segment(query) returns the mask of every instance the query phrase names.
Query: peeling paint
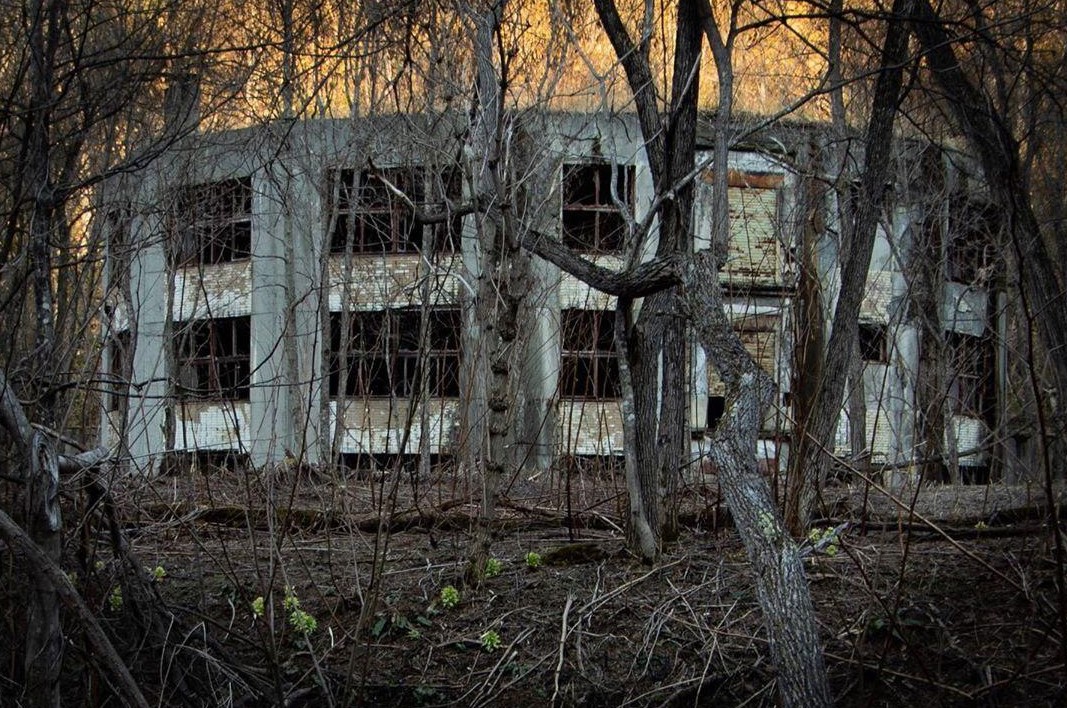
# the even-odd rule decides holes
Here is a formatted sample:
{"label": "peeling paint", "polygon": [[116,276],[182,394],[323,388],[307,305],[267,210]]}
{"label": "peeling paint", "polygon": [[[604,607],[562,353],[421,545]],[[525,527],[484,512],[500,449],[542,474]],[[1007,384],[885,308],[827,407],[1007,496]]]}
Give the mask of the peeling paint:
{"label": "peeling paint", "polygon": [[[349,399],[344,402],[344,431],[340,453],[398,453],[405,440],[405,432],[410,428],[406,441],[406,453],[413,453],[420,449],[422,433],[419,409],[412,410],[411,402],[404,400],[392,400],[385,398]],[[428,449],[430,454],[442,454],[451,452],[456,442],[457,433],[455,429],[459,408],[459,401],[448,399],[436,399],[428,402]],[[329,435],[333,436],[338,413],[338,401],[334,400],[329,405],[331,419]]]}
{"label": "peeling paint", "polygon": [[623,449],[623,421],[620,401],[597,401],[561,400],[558,405],[558,416],[559,436],[564,454],[581,455],[605,455],[620,454]]}

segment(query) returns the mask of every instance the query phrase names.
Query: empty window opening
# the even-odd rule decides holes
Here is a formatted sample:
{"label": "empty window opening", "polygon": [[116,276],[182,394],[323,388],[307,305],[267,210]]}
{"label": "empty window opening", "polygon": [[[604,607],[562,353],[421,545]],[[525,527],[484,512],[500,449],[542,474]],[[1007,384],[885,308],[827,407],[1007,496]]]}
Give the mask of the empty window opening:
{"label": "empty window opening", "polygon": [[408,397],[425,392],[429,397],[459,397],[459,338],[461,318],[458,309],[433,308],[423,314],[417,307],[369,312],[331,313],[329,395],[337,397],[343,389],[345,396],[387,397],[392,396]]}
{"label": "empty window opening", "polygon": [[992,206],[958,202],[953,205],[953,216],[946,246],[947,274],[948,280],[965,283],[974,283],[987,280],[994,262],[997,248],[997,236],[999,218],[997,212]]}
{"label": "empty window opening", "polygon": [[620,396],[619,368],[615,347],[614,325],[615,311],[564,309],[561,314],[562,345],[560,390],[562,395],[570,397],[596,399],[614,399]]}
{"label": "empty window opening", "polygon": [[986,465],[968,465],[960,464],[960,480],[962,484],[969,485],[985,485],[991,482],[990,466]]}
{"label": "empty window opening", "polygon": [[178,370],[178,393],[181,397],[214,400],[249,400],[251,344],[250,318],[246,316],[178,322],[174,324]]}
{"label": "empty window opening", "polygon": [[886,326],[882,324],[860,323],[858,329],[858,344],[861,361],[874,363],[888,363],[889,359],[888,355],[887,332]]}
{"label": "empty window opening", "polygon": [[217,264],[247,258],[251,255],[252,235],[252,184],[249,176],[185,188],[179,193],[177,207],[174,214],[176,241],[174,252],[178,266]]}
{"label": "empty window opening", "polygon": [[131,260],[131,246],[130,235],[132,219],[132,206],[127,202],[111,204],[107,206],[102,218],[102,228],[107,251],[107,259],[106,264],[109,285],[113,287],[119,286],[127,281],[129,277],[129,267]]}
{"label": "empty window opening", "polygon": [[707,414],[707,430],[714,430],[724,415],[725,411],[725,396],[713,396],[708,397]]}
{"label": "empty window opening", "polygon": [[634,165],[589,164],[567,164],[563,166],[562,189],[563,202],[562,211],[562,242],[569,247],[580,251],[608,253],[622,250],[627,232],[627,225],[623,207],[632,215],[634,202]]}
{"label": "empty window opening", "polygon": [[[419,475],[422,456],[417,454],[359,453],[341,453],[338,458],[338,466],[343,473],[352,475],[360,479],[366,479],[398,471],[410,475]],[[428,459],[431,474],[441,473],[452,464],[452,456],[445,454],[429,454]]]}
{"label": "empty window opening", "polygon": [[199,450],[173,451],[166,454],[161,463],[161,474],[183,474],[194,473],[209,474],[223,472],[232,473],[245,471],[251,469],[251,463],[247,454],[233,449],[215,449],[211,450]]}
{"label": "empty window opening", "polygon": [[[414,167],[372,171],[368,170],[340,169],[334,172],[332,179],[333,210],[330,249],[332,253],[395,254],[412,253],[428,249],[432,237],[435,252],[448,252],[456,250],[461,235],[462,218],[449,210],[460,201],[462,185],[456,172],[437,174],[428,182],[426,169]],[[425,225],[419,221],[420,214],[430,218],[432,223]]]}
{"label": "empty window opening", "polygon": [[564,470],[569,474],[586,476],[594,478],[609,479],[617,477],[625,473],[625,458],[620,455],[605,455],[573,454],[562,456],[560,461]]}
{"label": "empty window opening", "polygon": [[992,342],[987,338],[951,332],[946,335],[946,342],[949,359],[951,382],[947,393],[954,413],[987,420],[991,420],[994,412],[994,392],[993,379],[994,357]]}

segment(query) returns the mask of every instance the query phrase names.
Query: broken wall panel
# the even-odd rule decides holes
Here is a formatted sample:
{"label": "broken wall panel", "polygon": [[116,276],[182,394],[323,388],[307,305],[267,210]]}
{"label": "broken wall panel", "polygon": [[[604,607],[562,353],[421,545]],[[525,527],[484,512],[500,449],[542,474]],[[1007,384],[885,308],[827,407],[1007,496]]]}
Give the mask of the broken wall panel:
{"label": "broken wall panel", "polygon": [[425,278],[430,278],[431,303],[452,304],[458,302],[459,279],[457,273],[460,266],[458,258],[448,257],[430,267],[422,257],[417,255],[403,255],[381,256],[353,256],[347,263],[344,257],[331,257],[328,262],[329,308],[331,312],[338,312],[347,307],[351,309],[380,309],[409,306],[422,302]]}
{"label": "broken wall panel", "polygon": [[983,422],[977,419],[960,415],[951,415],[952,431],[946,431],[946,446],[951,442],[950,436],[954,436],[957,452],[971,454],[960,454],[959,461],[960,466],[977,466],[986,464],[990,455],[987,450],[981,449],[987,444],[990,433]]}
{"label": "broken wall panel", "polygon": [[[342,401],[333,400],[329,403],[330,421],[329,436],[334,436],[339,404],[344,412],[344,428],[340,453],[400,453],[402,444],[406,453],[413,453],[421,449],[423,432],[421,409],[413,408],[410,401],[384,398],[349,398]],[[425,403],[428,408],[428,422],[425,429],[429,454],[444,454],[452,451],[457,442],[456,422],[458,418],[459,401],[450,399],[434,399]]]}
{"label": "broken wall panel", "polygon": [[946,330],[962,334],[981,336],[986,330],[989,320],[989,294],[987,289],[955,282],[947,282],[944,286],[944,295],[942,319]]}
{"label": "broken wall panel", "polygon": [[899,275],[887,269],[869,272],[860,306],[860,313],[859,317],[862,322],[870,322],[887,323],[896,291],[895,282]]}
{"label": "broken wall panel", "polygon": [[177,270],[174,277],[174,306],[173,319],[178,320],[191,320],[209,317],[231,317],[247,315],[251,312],[252,261],[248,260],[206,266],[194,266]]}
{"label": "broken wall panel", "polygon": [[[785,261],[782,216],[783,188],[786,181],[782,173],[751,170],[730,170],[728,178],[728,198],[730,239],[727,245],[727,262],[722,271],[724,284],[735,286],[777,287],[785,285]],[[710,248],[713,216],[711,212],[713,171],[705,171],[698,185],[696,249]]]}
{"label": "broken wall panel", "polygon": [[175,449],[191,450],[196,449],[228,449],[238,450],[245,449],[252,442],[247,439],[251,419],[249,402],[191,402],[179,402],[177,409],[179,425],[175,438]]}
{"label": "broken wall panel", "polygon": [[[558,296],[561,309],[592,309],[603,310],[614,309],[616,298],[593,288],[568,273],[561,273],[558,283]],[[601,256],[590,257],[591,261],[602,267],[613,270],[622,270],[623,262],[619,256]]]}
{"label": "broken wall panel", "polygon": [[757,285],[774,285],[781,284],[782,257],[779,236],[779,193],[777,189],[730,188],[728,197],[730,213],[730,238],[727,263],[723,270],[724,278],[728,283],[735,284],[742,282]]}
{"label": "broken wall panel", "polygon": [[623,428],[621,406],[618,401],[587,401],[563,399],[558,404],[558,438],[562,454],[571,455],[606,455],[621,454],[623,449]]}

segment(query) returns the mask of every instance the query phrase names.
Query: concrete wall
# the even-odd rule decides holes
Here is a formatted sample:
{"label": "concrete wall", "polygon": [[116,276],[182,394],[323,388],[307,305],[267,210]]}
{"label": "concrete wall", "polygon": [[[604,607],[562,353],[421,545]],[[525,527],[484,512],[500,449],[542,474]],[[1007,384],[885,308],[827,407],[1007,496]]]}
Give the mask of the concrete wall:
{"label": "concrete wall", "polygon": [[[448,164],[459,150],[453,118],[430,125],[424,117],[396,116],[359,122],[321,121],[194,136],[137,184],[131,240],[139,246],[131,263],[131,307],[115,301],[112,328],[136,327],[137,343],[125,429],[119,414],[104,416],[104,441],[124,438],[137,468],[148,471],[166,451],[164,431],[173,415],[174,449],[233,449],[248,453],[257,465],[298,453],[313,463],[326,460],[335,441],[341,453],[425,452],[448,455],[470,433],[472,412],[455,399],[432,400],[416,411],[407,401],[374,397],[331,400],[323,377],[324,320],[331,313],[418,305],[424,300],[467,309],[481,268],[468,217],[462,253],[425,258],[418,254],[345,256],[328,254],[329,172],[334,169],[391,166]],[[782,160],[752,150],[730,154],[731,245],[724,275],[730,313],[749,350],[779,383],[779,393],[761,431],[760,457],[780,463],[788,453],[790,383],[793,378],[793,313],[797,274],[793,254],[808,217],[796,205],[800,179]],[[559,455],[614,455],[623,449],[619,402],[572,400],[559,395],[561,309],[612,309],[614,300],[535,258],[522,334],[527,344],[515,425],[516,456],[531,467],[545,468]],[[885,324],[891,334],[889,363],[868,365],[862,375],[867,406],[866,428],[873,459],[896,462],[913,453],[914,375],[919,356],[915,328],[901,313],[906,281],[899,255],[908,237],[910,212],[898,210],[888,230],[879,233],[860,319]],[[515,153],[527,226],[548,234],[559,234],[561,164],[602,159],[635,165],[635,219],[642,219],[652,203],[652,183],[634,118],[561,114],[528,119],[517,131],[525,142]],[[180,186],[251,175],[253,186],[253,257],[230,263],[171,270],[164,255],[165,216]],[[173,402],[167,396],[166,322],[222,316],[250,316],[252,384],[248,402]],[[981,331],[988,294],[973,288],[947,287],[943,317],[956,332]],[[722,394],[713,363],[693,344],[690,417],[694,430],[706,426],[709,398]],[[707,248],[710,240],[710,171],[697,179],[696,248]],[[828,313],[834,302],[836,246],[825,238],[821,265]],[[957,420],[951,430],[961,449],[982,438],[975,421]],[[846,452],[848,420],[843,416],[837,447]],[[655,228],[642,253],[649,257],[655,250]],[[616,257],[602,256],[601,266],[619,265]],[[466,340],[479,341],[473,329]]]}

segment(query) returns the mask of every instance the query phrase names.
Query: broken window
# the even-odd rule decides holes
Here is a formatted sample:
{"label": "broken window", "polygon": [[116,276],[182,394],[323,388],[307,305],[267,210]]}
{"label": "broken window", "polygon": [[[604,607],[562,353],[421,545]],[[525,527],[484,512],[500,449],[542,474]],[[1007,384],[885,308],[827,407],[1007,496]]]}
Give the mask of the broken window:
{"label": "broken window", "polygon": [[561,312],[562,345],[560,391],[563,396],[596,399],[611,399],[620,397],[619,372],[614,333],[615,311],[566,309]]}
{"label": "broken window", "polygon": [[245,316],[176,322],[174,326],[177,345],[178,383],[178,392],[180,396],[210,400],[249,400],[251,344],[250,318]]}
{"label": "broken window", "polygon": [[860,357],[862,361],[874,363],[888,363],[887,327],[883,324],[865,323],[861,322],[858,326],[858,344]]}
{"label": "broken window", "polygon": [[633,165],[587,164],[565,164],[563,168],[562,187],[562,238],[563,244],[576,250],[607,253],[622,250],[627,232],[627,225],[623,207],[632,214],[634,205],[634,183],[635,169]]}
{"label": "broken window", "polygon": [[233,261],[250,257],[252,241],[252,189],[251,176],[183,188],[179,193],[176,210],[172,215],[176,237],[174,256],[179,267],[195,264],[206,265]]}
{"label": "broken window", "polygon": [[[454,251],[460,239],[462,218],[449,212],[450,206],[458,201],[461,189],[458,173],[437,174],[428,184],[424,168],[410,167],[374,171],[366,170],[342,169],[334,172],[332,193],[334,201],[333,224],[330,236],[331,253],[415,253],[430,245],[427,239],[432,238],[435,252]],[[433,215],[435,222],[426,227],[416,218],[416,209]],[[434,197],[428,199],[427,188]]]}
{"label": "broken window", "polygon": [[725,406],[726,400],[724,396],[714,395],[709,395],[707,406],[707,429],[713,431],[721,420],[725,413]]}
{"label": "broken window", "polygon": [[988,420],[993,413],[994,403],[994,391],[993,380],[994,358],[992,343],[988,338],[952,332],[946,334],[946,342],[949,359],[951,382],[947,393],[954,413]]}
{"label": "broken window", "polygon": [[113,411],[118,411],[127,395],[129,386],[127,364],[130,360],[130,349],[131,339],[129,330],[114,333],[108,345],[109,357],[108,400],[108,410]]}
{"label": "broken window", "polygon": [[971,283],[988,279],[996,252],[998,215],[996,211],[991,205],[978,205],[966,203],[953,203],[953,216],[947,245],[947,277],[951,282]]}
{"label": "broken window", "polygon": [[565,454],[560,456],[558,462],[568,475],[580,475],[594,478],[607,479],[614,479],[625,472],[624,457],[620,455]]}
{"label": "broken window", "polygon": [[460,312],[455,309],[436,308],[427,311],[424,318],[418,307],[380,311],[352,312],[347,314],[347,337],[343,328],[345,316],[340,313],[331,313],[329,395],[339,396],[344,378],[344,396],[394,396],[409,397],[422,390],[422,377],[426,377],[427,390],[431,397],[457,397],[459,393],[459,350]]}

